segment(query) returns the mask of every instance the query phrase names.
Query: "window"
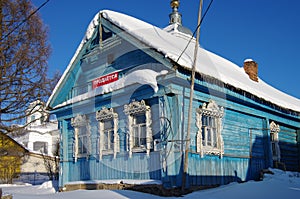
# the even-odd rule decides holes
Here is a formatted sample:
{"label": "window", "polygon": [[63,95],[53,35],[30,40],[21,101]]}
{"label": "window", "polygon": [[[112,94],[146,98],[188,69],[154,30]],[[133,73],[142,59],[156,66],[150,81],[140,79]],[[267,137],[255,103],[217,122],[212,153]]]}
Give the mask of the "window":
{"label": "window", "polygon": [[74,129],[73,153],[74,160],[76,163],[77,159],[77,158],[84,157],[88,158],[90,154],[91,149],[90,136],[90,129],[89,122],[86,116],[87,115],[77,115],[77,116],[71,119],[71,124]]}
{"label": "window", "polygon": [[99,150],[98,155],[99,153],[99,158],[102,159],[102,155],[114,154],[114,159],[116,156],[118,151],[119,152],[120,151],[119,146],[119,136],[117,130],[118,132],[118,114],[114,112],[112,108],[108,109],[105,107],[100,110],[96,112],[96,119],[98,120],[99,124],[99,130],[98,145],[97,149]]}
{"label": "window", "polygon": [[34,142],[33,145],[33,150],[37,152],[42,152],[40,153],[48,154],[48,143],[46,142]]}
{"label": "window", "polygon": [[127,133],[128,137],[128,146],[129,156],[131,157],[133,152],[146,152],[148,156],[149,155],[152,148],[152,135],[151,122],[152,124],[151,115],[151,111],[150,106],[146,105],[144,100],[140,101],[141,102],[133,101],[133,102],[129,104],[124,106],[124,112],[128,117],[128,125],[127,123],[128,131]]}
{"label": "window", "polygon": [[146,149],[146,118],[145,113],[143,113],[141,114],[133,115],[133,122],[132,126],[133,134],[134,139],[133,148],[141,148]]}
{"label": "window", "polygon": [[113,150],[114,140],[114,127],[113,120],[110,119],[110,120],[103,121],[104,129],[103,133],[104,135],[104,143],[103,150]]}
{"label": "window", "polygon": [[79,130],[78,135],[78,153],[80,156],[85,155],[87,154],[88,150],[87,151],[88,142],[88,138],[86,130],[86,127],[84,126],[78,127]]}
{"label": "window", "polygon": [[217,119],[214,117],[206,115],[202,115],[202,142],[203,146],[208,146],[212,147],[217,148]]}
{"label": "window", "polygon": [[273,121],[270,124],[270,140],[272,153],[272,157],[273,161],[280,162],[280,156],[279,139],[278,134],[280,131],[280,126],[278,125]]}
{"label": "window", "polygon": [[221,133],[222,125],[222,119],[224,112],[223,107],[219,107],[213,100],[210,100],[208,104],[204,103],[203,103],[202,107],[201,107],[196,110],[197,118],[197,125],[198,129],[196,141],[197,148],[197,152],[201,154],[201,158],[205,154],[210,154],[219,155],[221,156],[221,158],[224,153],[224,145]]}

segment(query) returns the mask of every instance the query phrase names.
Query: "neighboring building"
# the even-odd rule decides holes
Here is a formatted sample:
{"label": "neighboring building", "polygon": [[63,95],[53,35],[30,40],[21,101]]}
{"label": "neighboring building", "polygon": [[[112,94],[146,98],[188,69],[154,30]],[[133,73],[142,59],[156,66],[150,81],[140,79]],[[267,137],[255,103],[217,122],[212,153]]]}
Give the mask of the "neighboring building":
{"label": "neighboring building", "polygon": [[12,136],[15,140],[23,145],[30,151],[34,152],[41,153],[48,155],[53,156],[56,149],[59,138],[58,124],[57,120],[49,120],[49,114],[45,110],[45,104],[38,100],[29,105],[27,112],[26,124],[25,128],[23,132],[18,134],[13,134]]}
{"label": "neighboring building", "polygon": [[18,178],[14,179],[15,182],[29,183],[32,184],[41,184],[46,181],[57,179],[58,171],[58,166],[59,158],[54,156],[51,156],[35,152],[30,152],[28,151],[27,155],[22,164],[21,168],[21,172],[19,173]]}
{"label": "neighboring building", "polygon": [[85,36],[47,103],[47,107],[51,113],[56,114],[60,129],[60,175],[59,186],[63,188],[70,184],[74,184],[90,180],[127,179],[160,180],[163,186],[168,188],[182,185],[184,155],[188,155],[188,169],[186,177],[186,186],[211,185],[225,184],[234,181],[244,181],[258,178],[262,169],[279,166],[288,170],[299,171],[300,100],[279,91],[264,82],[257,76],[257,64],[251,60],[245,60],[245,66],[242,68],[200,47],[198,53],[193,101],[190,140],[187,154],[185,154],[190,92],[190,80],[193,58],[195,39],[187,46],[191,36],[190,31],[182,26],[176,3],[174,3],[169,26],[163,29],[123,14],[107,10],[99,12],[91,22]]}
{"label": "neighboring building", "polygon": [[19,182],[37,184],[49,180],[49,167],[45,166],[45,162],[50,165],[54,176],[56,171],[57,172],[55,167],[57,159],[54,157],[46,155],[42,155],[41,153],[37,153],[31,152],[19,143],[6,134],[0,133],[0,183],[8,183]]}

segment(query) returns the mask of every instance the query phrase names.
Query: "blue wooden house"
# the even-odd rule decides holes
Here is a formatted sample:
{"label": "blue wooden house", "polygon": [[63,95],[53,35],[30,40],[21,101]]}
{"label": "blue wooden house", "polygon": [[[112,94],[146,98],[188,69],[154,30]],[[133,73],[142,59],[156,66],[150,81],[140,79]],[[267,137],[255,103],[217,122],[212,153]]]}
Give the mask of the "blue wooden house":
{"label": "blue wooden house", "polygon": [[[300,100],[286,94],[270,86],[257,76],[257,63],[249,59],[245,60],[244,66],[240,67],[225,59],[202,48],[198,49],[192,109],[191,130],[189,139],[187,138],[188,112],[195,40],[189,30],[181,25],[181,18],[175,7],[171,16],[170,25],[162,29],[127,15],[107,10],[99,12],[91,22],[85,36],[61,78],[47,104],[48,109],[58,117],[60,132],[60,177],[59,184],[61,188],[69,184],[106,180],[158,180],[166,188],[182,186],[184,155],[188,157],[187,162],[186,187],[204,185],[215,185],[224,184],[234,181],[244,181],[258,178],[261,170],[270,167],[279,167],[289,170],[300,171],[299,148],[300,120]],[[184,152],[188,142],[188,153]]]}

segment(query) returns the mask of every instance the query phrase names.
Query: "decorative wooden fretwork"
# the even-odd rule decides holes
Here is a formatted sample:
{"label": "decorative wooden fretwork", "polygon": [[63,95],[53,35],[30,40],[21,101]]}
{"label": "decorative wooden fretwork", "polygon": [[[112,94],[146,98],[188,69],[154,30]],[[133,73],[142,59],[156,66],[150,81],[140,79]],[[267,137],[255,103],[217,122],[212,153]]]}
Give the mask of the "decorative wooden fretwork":
{"label": "decorative wooden fretwork", "polygon": [[134,101],[127,105],[124,105],[124,113],[127,115],[134,114],[142,112],[146,112],[146,111],[150,110],[150,106],[148,106],[146,105],[144,100],[140,101],[141,102],[137,101]]}
{"label": "decorative wooden fretwork", "polygon": [[88,159],[89,156],[91,152],[91,148],[90,131],[91,127],[90,126],[89,121],[86,115],[76,115],[75,117],[71,119],[71,124],[74,129],[73,142],[73,157],[75,162],[77,162],[77,159],[81,157],[85,157]]}
{"label": "decorative wooden fretwork", "polygon": [[[96,118],[99,123],[99,130],[98,145],[99,155],[99,159],[103,159],[102,158],[103,155],[112,154],[114,155],[114,158],[116,158],[117,153],[120,152],[120,147],[118,129],[118,114],[114,112],[112,108],[109,109],[105,107],[102,108],[102,109],[96,112]],[[107,120],[112,120],[113,124],[113,149],[105,149],[105,147],[103,147],[109,143],[105,143],[105,137],[104,139],[105,133],[106,131],[107,133],[107,129],[105,129],[105,124],[104,126],[105,121],[109,121]],[[106,140],[106,142],[110,142],[110,140]]]}
{"label": "decorative wooden fretwork", "polygon": [[278,135],[280,131],[280,126],[273,121],[270,124],[270,139],[271,147],[272,157],[273,161],[280,162],[281,157],[279,143],[279,137]]}
{"label": "decorative wooden fretwork", "polygon": [[270,123],[270,131],[274,133],[279,133],[280,131],[280,126],[273,121]]}
{"label": "decorative wooden fretwork", "polygon": [[109,109],[105,107],[102,108],[102,109],[96,112],[96,119],[99,121],[110,119],[119,117],[118,116],[118,115],[116,112],[115,114],[112,108]]}
{"label": "decorative wooden fretwork", "polygon": [[87,122],[87,118],[86,115],[76,115],[75,117],[71,119],[71,124],[74,128],[78,127],[85,126]]}
{"label": "decorative wooden fretwork", "polygon": [[202,106],[196,110],[196,124],[198,128],[196,139],[196,148],[198,154],[199,152],[202,158],[205,154],[209,154],[218,155],[222,157],[224,153],[224,144],[221,133],[222,127],[222,120],[224,113],[224,108],[219,106],[211,99],[208,104],[204,102]]}
{"label": "decorative wooden fretwork", "polygon": [[[129,136],[128,141],[129,147],[128,145],[129,156],[132,157],[132,153],[135,152],[141,152],[146,151],[146,152],[148,156],[150,155],[150,151],[152,147],[152,143],[153,139],[152,140],[152,135],[151,122],[152,124],[151,115],[151,109],[149,105],[148,107],[143,99],[142,101],[138,102],[139,101],[134,101],[127,105],[124,105],[124,113],[128,116],[127,125],[128,129],[127,134]],[[146,146],[144,146],[136,147],[134,143],[135,138],[134,135],[134,130],[133,126],[137,124],[134,123],[135,116],[139,114],[145,114],[146,122],[145,120],[146,132]]]}

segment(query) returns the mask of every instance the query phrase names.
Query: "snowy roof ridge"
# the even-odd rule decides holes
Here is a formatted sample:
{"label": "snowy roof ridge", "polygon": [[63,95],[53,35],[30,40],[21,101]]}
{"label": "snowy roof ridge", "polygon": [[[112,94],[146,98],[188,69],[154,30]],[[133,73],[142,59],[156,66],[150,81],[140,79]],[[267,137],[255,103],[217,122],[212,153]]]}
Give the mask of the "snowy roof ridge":
{"label": "snowy roof ridge", "polygon": [[[98,21],[99,15],[111,22],[147,45],[155,49],[170,59],[176,62],[183,67],[190,69],[192,68],[195,40],[191,41],[185,52],[181,55],[188,42],[187,38],[172,33],[130,16],[110,10],[103,10],[96,14],[94,18],[89,25],[86,34],[80,44],[61,78],[55,88],[47,103],[48,106],[58,88],[69,71],[72,65],[84,44],[91,36],[99,22]],[[244,71],[244,69],[229,61],[219,56],[200,47],[197,56],[198,56],[196,68],[197,71],[205,75],[213,77],[225,83],[250,93],[258,97],[284,108],[300,112],[300,99],[298,99],[274,88],[266,83],[261,79],[257,82],[252,81]]]}
{"label": "snowy roof ridge", "polygon": [[[300,112],[300,100],[294,97],[280,91],[269,85],[259,78],[259,82],[253,82],[244,71],[244,69],[229,61],[219,56],[200,47],[198,51],[198,60],[196,70],[201,73],[218,79],[225,83],[248,92],[279,106],[285,108]],[[103,17],[110,21],[141,40],[145,43],[161,52],[167,57],[176,62],[178,60],[178,64],[186,68],[192,68],[195,40],[192,40],[185,52],[179,59],[178,58],[188,42],[186,38],[179,37],[175,34],[169,33],[162,29],[127,15],[108,10],[103,10]]]}

